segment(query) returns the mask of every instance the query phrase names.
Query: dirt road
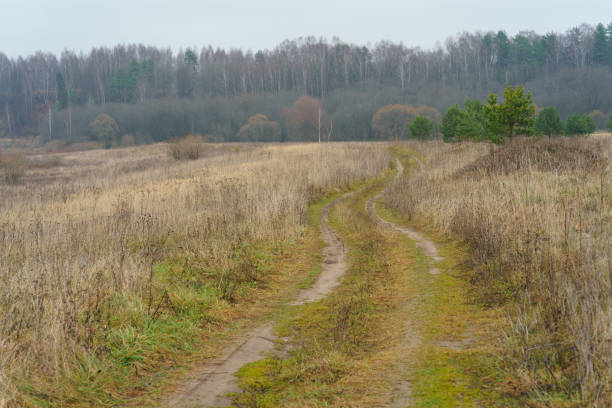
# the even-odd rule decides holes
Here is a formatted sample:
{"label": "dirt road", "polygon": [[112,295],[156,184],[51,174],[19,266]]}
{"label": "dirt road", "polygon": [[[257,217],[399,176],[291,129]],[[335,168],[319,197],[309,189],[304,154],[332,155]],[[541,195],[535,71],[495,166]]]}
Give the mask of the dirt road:
{"label": "dirt road", "polygon": [[[216,407],[229,405],[233,401],[225,394],[240,391],[234,374],[243,365],[256,361],[274,352],[277,344],[281,343],[286,339],[280,339],[273,334],[272,323],[266,323],[226,347],[219,359],[209,364],[183,384],[180,391],[167,401],[168,407]],[[330,203],[321,211],[321,236],[327,246],[322,250],[324,258],[321,272],[313,286],[300,292],[290,305],[299,305],[319,300],[327,295],[340,284],[342,277],[347,270],[346,257],[347,250],[344,243],[337,233],[329,226],[328,219],[331,208],[335,202],[354,193],[350,192]],[[366,201],[366,209],[379,225],[405,235],[415,242],[417,247],[434,262],[441,260],[435,245],[413,229],[397,225],[381,218],[376,211],[376,202],[385,193],[386,189]],[[404,407],[410,404],[411,387],[409,381],[403,381],[396,386],[392,407]],[[406,354],[413,353],[420,341],[418,333],[407,323],[403,335]],[[398,159],[396,177],[388,184],[387,188],[402,176],[404,169]],[[438,274],[439,270],[432,266],[429,270],[429,274]],[[421,172],[424,165],[417,159]]]}
{"label": "dirt road", "polygon": [[[381,218],[376,211],[376,201],[382,197],[390,186],[400,178],[403,174],[404,169],[399,159],[396,158],[397,172],[393,180],[389,183],[385,189],[370,199],[366,203],[366,209],[370,216],[374,218],[379,225],[403,234],[415,242],[416,246],[428,257],[433,261],[432,264],[443,259],[439,256],[437,247],[433,243],[411,228],[397,225]],[[409,320],[405,325],[402,335],[402,354],[406,358],[397,362],[400,366],[400,371],[405,372],[409,371],[409,356],[413,356],[421,342],[420,333],[413,326]],[[411,405],[412,397],[412,387],[410,381],[402,378],[396,385],[391,404],[391,408],[404,408]],[[434,275],[440,273],[439,269],[432,265],[427,272]],[[418,164],[420,172],[424,170],[424,165],[418,158],[414,157]]]}
{"label": "dirt road", "polygon": [[[185,382],[179,391],[166,402],[166,406],[174,408],[193,407],[216,407],[230,405],[232,400],[225,395],[228,393],[240,391],[234,373],[244,365],[258,360],[274,351],[277,344],[283,341],[273,334],[272,323],[266,323],[225,348],[218,360],[206,365],[201,371],[195,373],[193,377]],[[326,205],[321,213],[321,236],[327,246],[322,250],[324,258],[321,272],[313,286],[300,292],[291,305],[300,305],[318,300],[326,296],[336,287],[340,284],[341,279],[347,268],[346,263],[346,249],[344,243],[339,236],[328,224],[329,211],[335,202],[353,193],[348,193]]]}
{"label": "dirt road", "polygon": [[[378,224],[401,233],[413,240],[418,248],[422,250],[424,254],[435,262],[442,260],[443,258],[439,256],[438,251],[434,243],[424,237],[415,230],[408,227],[400,226],[383,219],[376,213],[376,201],[382,197],[386,190],[386,189],[370,199],[366,203],[366,208],[369,214],[376,220]],[[396,160],[398,170],[392,182],[393,183],[402,176],[404,169],[400,161]],[[429,273],[438,275],[439,271],[436,267],[430,267]],[[421,161],[415,158],[421,171],[423,170],[423,165]],[[392,184],[390,183],[387,188]]]}

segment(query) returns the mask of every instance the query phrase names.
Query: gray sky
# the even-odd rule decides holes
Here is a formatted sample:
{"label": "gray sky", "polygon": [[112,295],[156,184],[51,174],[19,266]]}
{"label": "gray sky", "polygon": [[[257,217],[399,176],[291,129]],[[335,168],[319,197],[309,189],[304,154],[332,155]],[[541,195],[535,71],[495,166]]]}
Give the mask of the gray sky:
{"label": "gray sky", "polygon": [[290,0],[23,0],[0,0],[0,51],[11,57],[31,54],[38,50],[58,53],[65,49],[87,52],[91,47],[103,45],[111,46],[121,43],[143,43],[148,45],[169,46],[176,50],[182,47],[210,45],[226,48],[259,49],[272,48],[283,40],[310,35],[327,37],[338,36],[344,41],[361,44],[372,44],[387,39],[413,46],[429,48],[451,36],[463,31],[494,30],[503,29],[512,35],[526,28],[541,33],[552,31],[558,32],[583,23],[612,22],[612,0],[401,0],[308,0],[299,2]]}

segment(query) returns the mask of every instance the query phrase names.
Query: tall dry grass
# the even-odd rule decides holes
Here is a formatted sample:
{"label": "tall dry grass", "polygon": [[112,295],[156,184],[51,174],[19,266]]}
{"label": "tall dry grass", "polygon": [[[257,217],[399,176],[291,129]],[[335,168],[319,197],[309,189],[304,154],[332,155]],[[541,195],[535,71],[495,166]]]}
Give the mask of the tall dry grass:
{"label": "tall dry grass", "polygon": [[[350,143],[321,145],[270,145],[262,147],[243,145],[208,146],[205,159],[181,162],[169,158],[164,145],[61,155],[61,166],[28,171],[21,186],[0,185],[0,406],[23,403],[29,394],[60,404],[70,404],[60,395],[67,395],[65,381],[77,368],[88,372],[98,370],[95,361],[113,350],[113,341],[124,342],[128,332],[132,341],[136,334],[127,330],[146,315],[154,321],[162,308],[171,303],[175,314],[206,301],[208,289],[218,295],[214,302],[232,302],[236,282],[257,278],[257,267],[252,267],[254,254],[247,249],[249,242],[281,242],[297,238],[304,229],[308,205],[324,192],[342,188],[379,173],[390,166],[390,158],[383,145]],[[181,277],[184,286],[156,281],[156,266],[165,260],[193,256],[206,265],[206,273]],[[204,293],[201,300],[194,293]]]}
{"label": "tall dry grass", "polygon": [[506,368],[513,374],[508,385],[509,391],[526,395],[538,406],[555,405],[555,400],[572,400],[583,406],[612,406],[612,235],[611,136],[596,136],[587,138],[542,140],[534,139],[519,139],[500,147],[478,144],[408,143],[409,147],[421,156],[426,166],[425,171],[403,177],[387,194],[387,203],[419,223],[430,224],[451,236],[463,239],[471,246],[476,270],[472,279],[480,300],[490,304],[503,304],[509,306],[509,329],[503,335]]}
{"label": "tall dry grass", "polygon": [[19,152],[4,152],[0,151],[0,183],[14,185],[19,183],[24,175],[26,167],[26,161],[24,155]]}

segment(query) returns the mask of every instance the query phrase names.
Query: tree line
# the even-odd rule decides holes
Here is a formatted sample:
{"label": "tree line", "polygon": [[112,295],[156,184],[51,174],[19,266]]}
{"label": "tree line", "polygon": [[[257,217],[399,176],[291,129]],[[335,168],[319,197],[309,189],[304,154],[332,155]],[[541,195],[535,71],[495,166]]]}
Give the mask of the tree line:
{"label": "tree line", "polygon": [[[612,130],[612,114],[607,118],[591,114],[571,114],[564,123],[556,108],[552,106],[541,108],[536,107],[529,92],[522,87],[506,85],[501,101],[495,93],[491,93],[484,104],[479,100],[467,99],[461,108],[457,103],[450,107],[443,115],[436,109],[428,105],[390,104],[380,107],[374,114],[369,124],[360,124],[360,129],[370,133],[370,138],[383,140],[430,139],[442,137],[444,141],[491,141],[498,144],[517,135],[544,135],[551,137],[563,134],[570,136],[592,134],[597,127],[594,116]],[[172,119],[172,105],[160,105],[158,114],[162,119],[143,120],[143,125],[158,126],[149,130],[155,135],[166,129],[167,133],[159,136],[158,141],[171,139],[183,140],[171,135],[189,135],[190,140],[217,142],[222,141],[255,142],[312,141],[348,140],[352,138],[334,133],[334,116],[329,116],[322,101],[305,94],[288,107],[281,108],[279,121],[257,112],[246,118],[235,134],[225,138],[210,134],[203,135],[193,129],[203,126],[199,123],[188,127],[198,118],[196,110],[190,119],[183,116],[184,108],[174,106],[179,119]],[[88,134],[100,145],[108,148],[119,145],[127,146],[146,142],[129,133],[120,134],[120,127],[124,128],[137,117],[133,113],[120,118],[122,125],[118,125],[114,118],[105,113],[100,113],[90,122],[79,122],[79,126],[89,126],[79,131]],[[164,127],[173,124],[183,126],[182,130]],[[262,108],[261,104],[253,103],[251,107]],[[200,119],[210,117],[200,115]],[[228,123],[227,119],[219,123]],[[81,118],[87,115],[76,115]]]}
{"label": "tree line", "polygon": [[[496,143],[500,143],[517,135],[544,135],[550,137],[563,135],[571,136],[592,134],[597,128],[594,117],[605,120],[605,118],[599,118],[597,113],[585,114],[571,114],[564,123],[556,107],[552,106],[537,108],[533,102],[531,93],[525,91],[524,86],[513,87],[508,85],[504,88],[503,101],[499,101],[497,94],[491,93],[484,104],[477,100],[466,100],[461,108],[457,103],[446,111],[441,120],[441,130],[445,141],[462,141],[467,140],[480,141],[488,140]],[[612,132],[612,114],[610,114],[605,125]]]}
{"label": "tree line", "polygon": [[[170,49],[138,45],[119,45],[113,48],[95,48],[85,55],[66,50],[58,57],[49,53],[39,52],[33,55],[11,59],[0,53],[0,135],[15,137],[39,134],[46,127],[50,138],[74,139],[85,138],[79,131],[79,115],[110,110],[141,114],[145,111],[156,112],[163,106],[180,106],[189,123],[182,126],[195,127],[190,111],[209,114],[201,108],[220,103],[231,110],[244,109],[246,116],[226,118],[232,122],[218,134],[216,119],[207,120],[208,125],[198,131],[215,135],[223,139],[233,137],[250,116],[259,112],[239,107],[244,101],[261,100],[282,110],[281,104],[302,95],[318,98],[325,104],[329,115],[335,117],[335,130],[344,137],[358,139],[375,136],[375,131],[352,133],[350,116],[368,112],[368,122],[377,109],[386,104],[426,104],[441,111],[466,98],[484,99],[489,90],[501,91],[505,84],[527,83],[537,96],[538,105],[556,105],[563,116],[575,112],[587,113],[596,109],[612,111],[612,24],[595,26],[582,25],[561,33],[538,34],[530,30],[510,37],[504,32],[464,33],[448,39],[440,46],[430,50],[384,41],[370,47],[343,42],[336,38],[330,41],[309,37],[283,42],[271,50],[250,51],[217,49],[211,46],[174,52]],[[136,129],[129,129],[155,140],[162,136],[148,133],[147,126]],[[344,106],[336,101],[356,94],[355,106]],[[376,107],[370,106],[372,100],[380,104]]]}

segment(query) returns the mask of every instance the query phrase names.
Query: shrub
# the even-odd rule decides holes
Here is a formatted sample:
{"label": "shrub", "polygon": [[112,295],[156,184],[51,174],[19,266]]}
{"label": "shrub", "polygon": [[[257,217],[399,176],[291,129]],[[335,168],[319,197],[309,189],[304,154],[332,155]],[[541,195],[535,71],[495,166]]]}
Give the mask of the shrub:
{"label": "shrub", "polygon": [[589,115],[593,120],[595,124],[597,129],[605,129],[606,127],[606,122],[607,118],[605,114],[599,110],[597,109],[596,109],[589,113]]}
{"label": "shrub", "polygon": [[254,141],[257,142],[263,142],[280,141],[281,137],[281,129],[279,124],[274,121],[270,121],[264,114],[257,114],[251,116],[246,124],[242,126],[236,136],[239,141],[250,142]]}
{"label": "shrub", "polygon": [[433,130],[433,125],[429,119],[423,116],[417,116],[412,123],[409,128],[411,133],[414,138],[421,139],[428,139],[432,137],[434,129]]}
{"label": "shrub", "polygon": [[102,113],[98,114],[94,121],[90,125],[90,130],[96,139],[104,144],[106,148],[110,148],[116,141],[117,136],[119,132],[118,126],[115,120],[107,114]]}
{"label": "shrub", "polygon": [[205,149],[205,143],[202,135],[192,135],[190,134],[183,138],[170,143],[168,152],[170,156],[177,160],[196,160],[202,157]]}
{"label": "shrub", "polygon": [[409,138],[411,129],[410,126],[412,121],[417,117],[422,117],[427,119],[428,121],[438,123],[441,115],[436,109],[426,105],[417,106],[409,105],[391,104],[382,107],[373,115],[371,126],[376,138],[383,139],[394,139],[396,140]]}
{"label": "shrub", "polygon": [[134,146],[136,145],[136,141],[135,137],[131,134],[124,134],[121,139],[121,146],[127,147]]}
{"label": "shrub", "polygon": [[49,168],[56,167],[63,165],[63,160],[61,156],[55,155],[41,155],[34,159],[29,160],[28,165],[29,168],[34,168],[45,169]]}
{"label": "shrub", "polygon": [[566,123],[566,135],[583,135],[590,134],[594,132],[596,127],[594,122],[591,116],[587,115],[582,115],[574,114],[569,116]]}
{"label": "shrub", "polygon": [[535,124],[535,130],[537,134],[542,134],[546,135],[550,137],[557,136],[561,134],[563,129],[563,125],[557,110],[553,107],[545,107],[538,115]]}
{"label": "shrub", "polygon": [[486,127],[486,121],[484,116],[482,103],[478,100],[465,99],[464,104],[464,109],[462,109],[456,104],[450,107],[444,115],[442,119],[441,125],[443,136],[445,141],[477,140],[483,140],[487,138]]}
{"label": "shrub", "polygon": [[18,184],[25,173],[26,167],[26,160],[22,153],[0,153],[0,180],[4,181],[7,184],[13,185]]}

